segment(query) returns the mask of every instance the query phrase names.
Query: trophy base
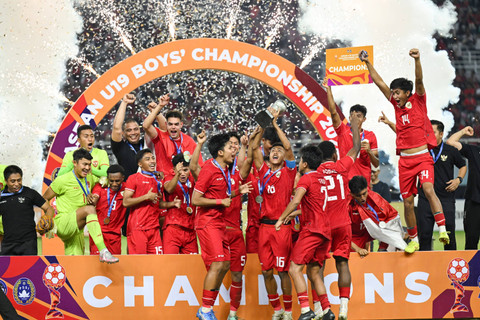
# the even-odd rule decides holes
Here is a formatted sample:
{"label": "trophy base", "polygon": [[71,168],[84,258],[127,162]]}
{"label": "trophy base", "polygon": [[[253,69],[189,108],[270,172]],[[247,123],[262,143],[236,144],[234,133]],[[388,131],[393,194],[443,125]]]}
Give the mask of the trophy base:
{"label": "trophy base", "polygon": [[273,118],[272,114],[268,111],[266,110],[262,110],[256,114],[254,118],[257,123],[263,128],[265,128],[269,126],[271,126]]}

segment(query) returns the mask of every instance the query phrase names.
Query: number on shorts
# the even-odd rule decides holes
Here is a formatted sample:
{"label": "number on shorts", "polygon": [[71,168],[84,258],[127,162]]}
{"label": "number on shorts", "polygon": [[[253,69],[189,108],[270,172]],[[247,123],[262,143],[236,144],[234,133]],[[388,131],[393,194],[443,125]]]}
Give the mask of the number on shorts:
{"label": "number on shorts", "polygon": [[247,256],[243,255],[241,257],[241,265],[242,267],[245,266],[246,262],[246,257]]}
{"label": "number on shorts", "polygon": [[283,268],[285,265],[285,257],[276,257],[276,266],[279,268]]}

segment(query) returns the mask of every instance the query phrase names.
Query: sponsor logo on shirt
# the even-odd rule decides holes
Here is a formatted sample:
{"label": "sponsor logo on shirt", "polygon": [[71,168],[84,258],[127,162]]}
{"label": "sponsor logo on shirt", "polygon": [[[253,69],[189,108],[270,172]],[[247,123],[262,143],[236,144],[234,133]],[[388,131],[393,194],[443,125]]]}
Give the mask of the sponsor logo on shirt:
{"label": "sponsor logo on shirt", "polygon": [[223,178],[217,178],[216,181],[219,181],[225,179]]}

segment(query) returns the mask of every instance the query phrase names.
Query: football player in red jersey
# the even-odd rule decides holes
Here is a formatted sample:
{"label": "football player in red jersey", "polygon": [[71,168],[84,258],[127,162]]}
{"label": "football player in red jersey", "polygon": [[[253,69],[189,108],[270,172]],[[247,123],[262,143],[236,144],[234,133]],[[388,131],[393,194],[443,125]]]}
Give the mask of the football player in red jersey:
{"label": "football player in red jersey", "polygon": [[439,240],[446,245],[450,242],[448,234],[446,230],[445,221],[442,205],[434,190],[434,162],[428,151],[437,145],[432,126],[427,115],[426,94],[423,79],[423,73],[420,58],[420,53],[418,49],[411,49],[409,54],[415,61],[415,93],[413,93],[413,82],[404,78],[394,79],[389,86],[385,83],[368,59],[368,54],[363,50],[359,55],[361,61],[365,62],[373,81],[394,107],[396,122],[396,142],[397,152],[400,156],[399,165],[399,174],[400,190],[404,201],[405,217],[408,233],[411,240],[405,250],[408,254],[419,250],[419,245],[414,207],[414,198],[417,193],[417,179],[418,179],[433,212],[435,221],[439,227]]}

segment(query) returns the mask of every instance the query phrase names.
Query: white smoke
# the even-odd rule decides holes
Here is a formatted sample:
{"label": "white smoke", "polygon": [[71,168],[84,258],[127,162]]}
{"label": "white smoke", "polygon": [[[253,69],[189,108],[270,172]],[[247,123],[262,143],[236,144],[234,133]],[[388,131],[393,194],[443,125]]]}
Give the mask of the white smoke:
{"label": "white smoke", "polygon": [[[453,126],[453,117],[451,113],[442,111],[451,102],[458,102],[460,90],[452,85],[455,75],[455,71],[445,51],[435,51],[436,42],[431,36],[436,32],[447,36],[456,21],[455,7],[449,2],[440,8],[429,0],[339,0],[335,1],[323,0],[308,1],[300,0],[300,6],[302,13],[299,24],[302,30],[331,39],[338,39],[346,42],[353,46],[374,45],[374,66],[388,86],[394,78],[405,77],[414,80],[414,60],[408,55],[410,48],[418,48],[420,52],[427,98],[428,117],[445,123],[445,136]],[[383,110],[390,120],[395,121],[394,109],[374,84],[332,87],[337,104],[342,104],[343,113],[348,116],[349,107],[357,103],[367,106],[368,112],[364,128],[375,132],[380,148],[390,155],[390,161],[396,165],[397,161],[395,154],[395,135],[386,125],[377,123],[378,118]]]}
{"label": "white smoke", "polygon": [[24,170],[24,184],[40,190],[45,164],[42,160],[43,144],[49,133],[57,130],[62,116],[60,87],[64,79],[67,59],[75,56],[78,51],[76,34],[82,29],[82,20],[73,7],[72,0],[46,0],[40,1],[24,0],[0,1],[0,160],[0,164],[17,164]]}

